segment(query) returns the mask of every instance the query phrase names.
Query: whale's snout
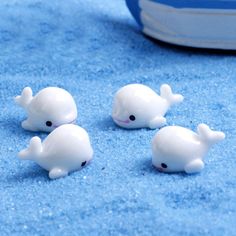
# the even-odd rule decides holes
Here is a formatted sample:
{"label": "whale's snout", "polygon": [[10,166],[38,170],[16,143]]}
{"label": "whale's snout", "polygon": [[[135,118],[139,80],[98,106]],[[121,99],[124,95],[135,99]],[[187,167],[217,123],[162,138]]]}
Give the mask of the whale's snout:
{"label": "whale's snout", "polygon": [[167,170],[168,166],[164,163],[160,163],[156,165],[154,163],[154,165],[159,172],[166,172],[167,171],[168,173],[168,168]]}
{"label": "whale's snout", "polygon": [[159,172],[163,172],[165,170],[161,167],[156,167],[156,168]]}
{"label": "whale's snout", "polygon": [[118,122],[117,123],[124,124],[128,124],[131,122],[128,120],[122,120],[115,117],[112,117],[114,121]]}

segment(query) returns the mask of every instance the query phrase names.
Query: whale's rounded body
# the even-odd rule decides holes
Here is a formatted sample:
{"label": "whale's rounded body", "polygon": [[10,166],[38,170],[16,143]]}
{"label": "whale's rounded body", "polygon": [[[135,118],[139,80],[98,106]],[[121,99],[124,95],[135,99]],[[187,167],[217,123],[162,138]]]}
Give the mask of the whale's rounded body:
{"label": "whale's rounded body", "polygon": [[184,171],[188,173],[192,173],[199,172],[204,166],[203,160],[208,151],[212,144],[224,138],[224,133],[216,131],[211,131],[208,126],[202,124],[198,126],[198,134],[186,128],[178,126],[168,126],[161,129],[154,137],[152,141],[152,162],[155,167],[159,170],[165,172],[179,172]]}
{"label": "whale's rounded body", "polygon": [[165,120],[164,116],[171,105],[178,102],[182,101],[182,95],[173,95],[171,89],[168,85],[162,85],[161,89],[163,90],[164,96],[160,96],[149,87],[141,84],[130,84],[125,86],[118,90],[114,97],[112,113],[112,117],[115,123],[121,127],[130,129],[137,128],[156,128],[160,127],[164,125],[166,120]]}
{"label": "whale's rounded body", "polygon": [[82,163],[86,162],[87,163],[92,159],[93,151],[91,146],[89,137],[86,131],[82,128],[76,125],[71,124],[67,124],[59,127],[49,134],[42,144],[42,153],[38,159],[38,164],[42,167],[47,170],[51,170],[55,167],[59,167],[71,171],[76,170],[81,168]]}
{"label": "whale's rounded body", "polygon": [[18,96],[18,103],[23,107],[24,107],[27,113],[28,117],[25,121],[22,122],[22,127],[28,130],[33,131],[39,131],[50,132],[61,125],[66,124],[75,123],[77,116],[77,108],[74,100],[70,93],[63,89],[55,87],[48,87],[38,92],[34,97],[29,95],[27,97],[27,91],[32,94],[31,89],[27,87],[23,91],[21,96]]}
{"label": "whale's rounded body", "polygon": [[[161,129],[155,136],[152,142],[152,147],[153,157],[152,161],[154,166],[161,169],[166,172],[174,172],[183,171],[186,164],[190,162],[196,158],[203,157],[207,150],[207,146],[203,144],[196,133],[192,131],[182,127],[176,126],[168,126]],[[167,168],[163,169],[162,164],[167,165]]]}
{"label": "whale's rounded body", "polygon": [[20,152],[19,155],[21,159],[26,159],[33,160],[43,168],[49,171],[49,177],[53,179],[65,176],[72,171],[78,170],[89,163],[92,159],[93,151],[88,134],[84,129],[76,125],[70,124],[65,124],[52,131],[43,142],[37,137],[32,138],[30,143],[30,147]]}

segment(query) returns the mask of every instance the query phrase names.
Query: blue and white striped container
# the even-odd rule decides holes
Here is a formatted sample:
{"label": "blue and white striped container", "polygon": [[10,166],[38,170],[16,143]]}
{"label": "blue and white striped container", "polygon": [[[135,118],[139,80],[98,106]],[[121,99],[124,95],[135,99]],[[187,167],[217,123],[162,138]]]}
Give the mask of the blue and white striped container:
{"label": "blue and white striped container", "polygon": [[236,49],[236,0],[126,0],[127,6],[145,34],[157,39],[174,44],[194,47],[224,49]]}

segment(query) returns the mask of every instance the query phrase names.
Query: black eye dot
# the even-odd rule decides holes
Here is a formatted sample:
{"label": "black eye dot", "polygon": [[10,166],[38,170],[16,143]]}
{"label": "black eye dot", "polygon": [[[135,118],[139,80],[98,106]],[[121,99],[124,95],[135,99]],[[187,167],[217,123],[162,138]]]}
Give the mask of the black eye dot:
{"label": "black eye dot", "polygon": [[165,163],[161,163],[161,167],[163,168],[167,168],[168,167]]}
{"label": "black eye dot", "polygon": [[132,122],[133,121],[136,119],[134,115],[130,115],[129,118]]}
{"label": "black eye dot", "polygon": [[52,122],[51,121],[47,121],[46,124],[46,126],[51,127],[52,126]]}
{"label": "black eye dot", "polygon": [[81,165],[82,167],[86,165],[86,161],[85,161],[81,163]]}

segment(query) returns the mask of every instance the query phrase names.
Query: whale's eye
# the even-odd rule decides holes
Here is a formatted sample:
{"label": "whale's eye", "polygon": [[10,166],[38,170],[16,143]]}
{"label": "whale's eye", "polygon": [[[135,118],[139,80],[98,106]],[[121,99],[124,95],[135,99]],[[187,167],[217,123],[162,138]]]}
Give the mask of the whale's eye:
{"label": "whale's eye", "polygon": [[47,121],[46,124],[46,126],[51,127],[52,126],[52,122],[51,121]]}
{"label": "whale's eye", "polygon": [[82,167],[86,165],[86,161],[85,161],[81,163],[81,165]]}
{"label": "whale's eye", "polygon": [[132,122],[133,121],[136,119],[134,115],[130,115],[129,118]]}
{"label": "whale's eye", "polygon": [[165,163],[161,163],[161,167],[163,168],[167,168],[168,167]]}

